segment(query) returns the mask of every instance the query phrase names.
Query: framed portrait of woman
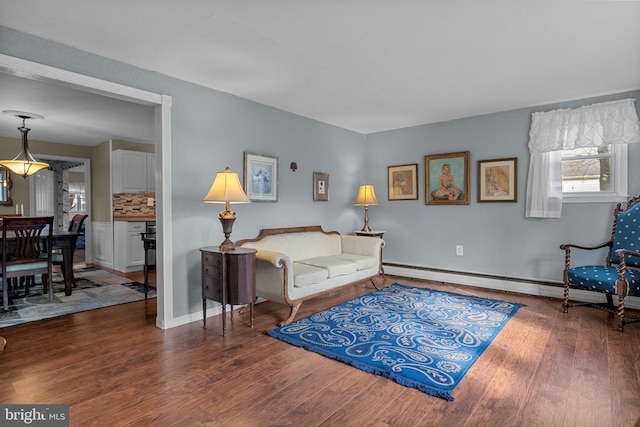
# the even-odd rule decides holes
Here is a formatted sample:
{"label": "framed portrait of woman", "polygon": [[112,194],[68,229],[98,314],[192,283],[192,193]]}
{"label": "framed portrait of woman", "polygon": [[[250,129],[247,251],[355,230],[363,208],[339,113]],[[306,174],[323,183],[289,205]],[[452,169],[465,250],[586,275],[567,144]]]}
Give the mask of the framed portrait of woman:
{"label": "framed portrait of woman", "polygon": [[469,151],[465,152],[460,152],[432,155],[427,155],[424,157],[425,167],[425,205],[470,205]]}

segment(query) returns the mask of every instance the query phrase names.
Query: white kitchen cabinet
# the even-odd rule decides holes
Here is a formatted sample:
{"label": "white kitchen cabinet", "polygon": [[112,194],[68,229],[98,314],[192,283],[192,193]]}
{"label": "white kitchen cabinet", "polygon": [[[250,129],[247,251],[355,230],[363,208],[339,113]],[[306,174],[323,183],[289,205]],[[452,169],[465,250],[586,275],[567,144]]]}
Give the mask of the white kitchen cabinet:
{"label": "white kitchen cabinet", "polygon": [[115,221],[114,224],[114,256],[114,269],[123,272],[128,272],[139,271],[143,269],[145,258],[143,242],[140,234],[146,231],[146,222],[142,221]]}
{"label": "white kitchen cabinet", "polygon": [[143,152],[124,150],[114,150],[112,153],[112,180],[114,193],[146,193],[155,192],[155,154]]}

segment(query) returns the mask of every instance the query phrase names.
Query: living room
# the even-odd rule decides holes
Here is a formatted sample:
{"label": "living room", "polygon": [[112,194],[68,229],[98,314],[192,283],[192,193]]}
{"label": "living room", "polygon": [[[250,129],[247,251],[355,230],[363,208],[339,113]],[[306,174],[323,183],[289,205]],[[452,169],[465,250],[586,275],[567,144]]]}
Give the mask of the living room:
{"label": "living room", "polygon": [[[525,199],[529,155],[528,144],[531,113],[583,106],[606,101],[640,97],[640,88],[637,83],[606,94],[585,90],[582,95],[562,102],[554,101],[566,98],[549,95],[549,102],[503,109],[497,112],[456,118],[381,132],[361,133],[336,126],[94,54],[4,26],[0,30],[0,54],[171,97],[170,145],[159,147],[165,162],[160,164],[163,185],[157,201],[164,212],[158,224],[165,239],[162,258],[166,268],[157,273],[166,296],[159,297],[158,313],[165,312],[160,326],[165,329],[201,320],[200,247],[219,243],[224,238],[217,218],[219,208],[201,203],[217,172],[227,167],[242,174],[245,151],[277,157],[279,169],[278,202],[233,206],[238,218],[231,239],[253,238],[263,228],[321,224],[324,229],[348,234],[362,227],[363,209],[353,205],[360,184],[374,184],[381,204],[369,208],[370,227],[385,231],[384,263],[388,274],[431,279],[463,280],[470,284],[518,292],[560,297],[564,255],[558,245],[586,239],[588,243],[600,243],[610,235],[612,203],[565,204],[560,219],[525,218]],[[468,151],[470,155],[470,204],[435,206],[425,204],[424,156]],[[477,161],[517,157],[518,197],[516,203],[477,203]],[[387,167],[415,163],[418,171],[418,200],[388,201]],[[313,201],[312,172],[329,173],[329,201]],[[640,195],[640,170],[629,167],[628,195]],[[466,91],[475,103],[490,102],[491,93],[478,94],[482,87],[470,84]],[[639,144],[629,144],[629,165],[635,164],[640,157]],[[543,78],[538,81],[525,80],[527,85],[546,86]],[[456,256],[456,246],[464,246],[464,255]],[[289,166],[294,161],[298,167],[294,172]]]}

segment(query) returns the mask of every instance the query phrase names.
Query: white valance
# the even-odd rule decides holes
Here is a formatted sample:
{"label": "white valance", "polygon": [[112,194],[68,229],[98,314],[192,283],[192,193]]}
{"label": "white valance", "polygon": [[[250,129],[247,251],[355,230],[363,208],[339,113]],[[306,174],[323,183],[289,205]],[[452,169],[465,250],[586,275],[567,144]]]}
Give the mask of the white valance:
{"label": "white valance", "polygon": [[529,147],[531,153],[540,153],[559,150],[568,150],[586,147],[597,147],[610,144],[640,142],[640,126],[635,106],[635,99],[625,99],[623,100],[600,103],[573,109],[565,109],[546,112],[537,112],[532,114]]}
{"label": "white valance", "polygon": [[562,209],[562,155],[561,150],[569,150],[577,148],[596,147],[612,144],[623,144],[640,141],[640,124],[635,107],[635,98],[601,103],[573,109],[566,109],[533,113],[530,131],[529,149],[531,154],[527,186],[525,213],[526,217],[560,218]]}

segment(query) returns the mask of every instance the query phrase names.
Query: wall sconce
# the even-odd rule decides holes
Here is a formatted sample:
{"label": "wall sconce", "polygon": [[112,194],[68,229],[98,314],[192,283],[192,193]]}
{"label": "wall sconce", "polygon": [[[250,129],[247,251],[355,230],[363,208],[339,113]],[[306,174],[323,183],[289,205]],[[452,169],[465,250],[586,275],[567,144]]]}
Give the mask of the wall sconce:
{"label": "wall sconce", "polygon": [[225,203],[225,211],[219,213],[219,217],[225,237],[225,239],[219,246],[220,251],[226,251],[235,249],[235,244],[228,238],[231,234],[233,225],[236,219],[235,212],[230,211],[230,204],[250,203],[240,183],[237,173],[232,172],[228,166],[224,172],[218,172],[214,181],[209,191],[203,200],[204,203]]}
{"label": "wall sconce", "polygon": [[49,163],[40,162],[35,159],[29,151],[27,133],[31,130],[25,126],[26,119],[44,119],[44,117],[36,114],[12,110],[4,110],[3,114],[9,114],[22,119],[22,126],[17,128],[22,135],[22,141],[21,150],[15,158],[11,160],[0,160],[0,164],[6,167],[15,173],[25,178],[33,174],[39,170],[48,167]]}
{"label": "wall sconce", "polygon": [[375,194],[374,186],[369,184],[360,186],[357,198],[353,206],[364,206],[365,212],[364,221],[364,225],[361,231],[366,232],[372,232],[368,225],[368,205],[379,205],[379,202]]}

